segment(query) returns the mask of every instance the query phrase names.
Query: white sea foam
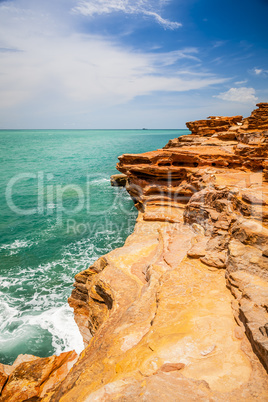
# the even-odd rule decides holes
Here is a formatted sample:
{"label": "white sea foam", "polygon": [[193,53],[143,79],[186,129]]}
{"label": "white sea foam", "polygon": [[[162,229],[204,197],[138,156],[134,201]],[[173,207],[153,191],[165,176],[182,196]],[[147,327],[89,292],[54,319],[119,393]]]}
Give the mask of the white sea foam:
{"label": "white sea foam", "polygon": [[35,242],[24,240],[15,240],[14,242],[0,246],[0,250],[8,250],[10,253],[10,255],[17,254],[15,253],[19,252],[19,249],[29,247],[33,245],[34,243]]}
{"label": "white sea foam", "polygon": [[21,278],[5,278],[3,277],[0,281],[0,283],[1,289],[8,288],[9,288],[12,283],[13,286],[18,284],[21,283]]}
{"label": "white sea foam", "polygon": [[0,349],[12,350],[15,346],[20,344],[23,342],[25,344],[31,336],[36,336],[40,332],[40,328],[49,332],[52,337],[52,346],[54,350],[53,353],[57,355],[63,352],[74,350],[79,354],[80,354],[84,347],[82,337],[74,320],[73,311],[68,305],[67,303],[59,307],[52,307],[38,314],[34,310],[31,314],[21,312],[19,308],[11,307],[7,302],[0,302],[0,314],[1,318],[0,325]]}
{"label": "white sea foam", "polygon": [[18,312],[17,308],[13,307],[3,299],[3,295],[1,292],[0,297],[1,298],[0,305],[0,332],[1,334],[4,328],[8,323],[8,322],[12,322],[13,319],[18,316]]}
{"label": "white sea foam", "polygon": [[[79,354],[83,348],[82,338],[74,320],[72,310],[65,301],[69,296],[74,275],[89,266],[102,255],[119,246],[123,239],[119,236],[114,240],[112,231],[99,233],[92,239],[88,238],[81,239],[63,247],[61,251],[61,258],[36,266],[29,266],[22,269],[18,267],[3,278],[2,287],[10,288],[10,292],[0,299],[2,303],[2,309],[0,304],[0,315],[4,319],[0,327],[0,342],[4,350],[12,356],[13,350],[24,353],[28,353],[26,348],[31,348],[30,344],[44,343],[47,347],[50,338],[47,333],[51,334],[52,353],[60,354],[64,351],[75,349]],[[105,238],[106,245],[101,247],[96,246],[100,240]],[[26,247],[26,242],[14,243],[13,248],[17,246]],[[32,288],[32,293],[27,291]]]}
{"label": "white sea foam", "polygon": [[110,183],[110,178],[107,178],[103,177],[98,179],[89,180],[89,184],[97,184]]}
{"label": "white sea foam", "polygon": [[46,209],[52,209],[56,208],[57,204],[53,203],[48,203],[46,207],[48,208]]}
{"label": "white sea foam", "polygon": [[87,268],[90,265],[97,259],[99,258],[101,254],[105,254],[108,250],[107,251],[102,249],[102,253],[99,252],[96,247],[90,239],[84,239],[70,244],[63,249],[62,253],[63,257],[62,262],[64,264],[68,264],[69,269],[71,268],[73,273],[77,273],[82,270]]}
{"label": "white sea foam", "polygon": [[55,350],[55,354],[59,355],[60,353],[74,349],[79,355],[84,347],[82,337],[76,324],[73,315],[73,311],[67,303],[59,307],[54,307],[47,310],[38,315],[34,316],[28,316],[26,320],[25,319],[25,324],[42,327],[40,328],[47,330],[51,333],[52,337],[52,345]]}

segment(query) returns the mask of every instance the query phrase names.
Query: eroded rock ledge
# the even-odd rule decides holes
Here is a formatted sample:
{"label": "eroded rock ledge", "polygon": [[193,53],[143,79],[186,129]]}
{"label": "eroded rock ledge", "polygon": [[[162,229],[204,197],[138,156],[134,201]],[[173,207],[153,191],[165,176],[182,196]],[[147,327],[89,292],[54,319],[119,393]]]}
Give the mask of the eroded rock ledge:
{"label": "eroded rock ledge", "polygon": [[[193,132],[170,141],[163,149],[138,155],[125,154],[119,157],[118,170],[127,176],[127,188],[139,211],[134,233],[128,237],[124,246],[105,255],[84,271],[76,275],[75,287],[68,303],[74,308],[76,321],[83,336],[86,347],[65,379],[35,392],[33,401],[185,401],[208,401],[268,400],[268,227],[268,103],[261,103],[249,118],[236,117],[216,117],[186,124]],[[5,402],[17,376],[7,375],[2,397]]]}

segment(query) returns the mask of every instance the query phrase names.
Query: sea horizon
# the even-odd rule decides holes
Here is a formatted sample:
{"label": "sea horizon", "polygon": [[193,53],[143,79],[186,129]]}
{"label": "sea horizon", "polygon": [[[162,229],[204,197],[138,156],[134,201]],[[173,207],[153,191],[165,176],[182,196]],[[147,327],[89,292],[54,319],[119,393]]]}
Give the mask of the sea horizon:
{"label": "sea horizon", "polygon": [[2,128],[0,131],[51,131],[49,130],[58,131],[164,131],[182,131],[189,130],[186,128],[179,128],[181,129],[173,128],[159,128],[155,129],[149,128],[116,128],[112,129],[98,128],[68,128],[33,128],[29,129],[29,128],[22,129],[8,128],[9,129]]}

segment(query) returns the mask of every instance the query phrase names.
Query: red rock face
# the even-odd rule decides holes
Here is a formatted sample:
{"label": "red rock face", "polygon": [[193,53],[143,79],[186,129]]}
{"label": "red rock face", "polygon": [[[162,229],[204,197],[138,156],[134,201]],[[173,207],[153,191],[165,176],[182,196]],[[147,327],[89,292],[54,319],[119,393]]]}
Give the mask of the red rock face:
{"label": "red rock face", "polygon": [[[188,135],[173,139],[162,149],[137,155],[126,154],[119,157],[117,169],[128,176],[128,182],[127,189],[137,204],[137,208],[141,210],[147,204],[180,203],[187,203],[192,195],[209,185],[213,184],[214,177],[213,173],[223,173],[227,171],[234,174],[240,172],[261,172],[261,179],[265,182],[268,178],[268,130],[245,131],[245,126],[230,126],[229,131],[221,131],[209,136]],[[190,124],[199,131],[198,127],[204,126],[198,121]],[[228,118],[232,123],[237,121],[238,117]]]}
{"label": "red rock face", "polygon": [[193,135],[204,136],[210,136],[218,132],[227,131],[229,128],[238,124],[242,124],[243,117],[241,116],[226,117],[222,116],[211,116],[206,120],[200,120],[186,123],[187,128],[191,131]]}
{"label": "red rock face", "polygon": [[252,112],[250,117],[243,119],[244,118],[241,116],[226,117],[222,116],[211,116],[206,120],[199,120],[191,122],[187,122],[186,125],[192,133],[193,135],[204,136],[210,136],[218,132],[222,132],[227,131],[231,128],[236,129],[239,125],[241,130],[261,130],[268,129],[268,103],[263,102],[256,105],[259,109],[256,109]]}
{"label": "red rock face", "polygon": [[264,129],[268,129],[268,102],[264,103],[265,102],[257,104],[258,108],[252,112],[250,117],[244,119],[244,124],[247,124],[247,129],[256,129],[260,130]]}

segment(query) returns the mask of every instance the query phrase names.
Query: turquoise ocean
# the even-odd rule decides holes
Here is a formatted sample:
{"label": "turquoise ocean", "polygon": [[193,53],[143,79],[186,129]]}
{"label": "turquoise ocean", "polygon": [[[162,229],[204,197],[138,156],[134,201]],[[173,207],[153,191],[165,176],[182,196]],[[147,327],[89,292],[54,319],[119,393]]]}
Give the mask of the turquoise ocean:
{"label": "turquoise ocean", "polygon": [[87,268],[99,257],[115,248],[123,245],[126,238],[133,230],[137,213],[132,201],[124,188],[110,187],[110,176],[118,172],[115,168],[118,156],[124,153],[140,153],[161,148],[171,139],[188,133],[188,130],[0,130],[0,137],[1,188],[0,251],[0,363],[11,364],[19,354],[31,354],[42,357],[73,349],[79,352],[83,349],[82,339],[73,318],[73,313],[68,305],[67,300],[71,293],[75,274]]}

